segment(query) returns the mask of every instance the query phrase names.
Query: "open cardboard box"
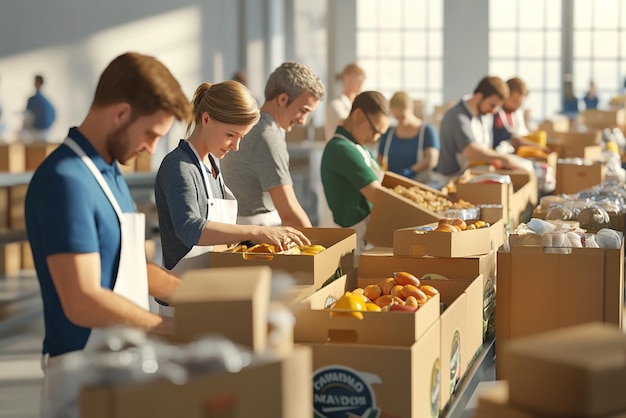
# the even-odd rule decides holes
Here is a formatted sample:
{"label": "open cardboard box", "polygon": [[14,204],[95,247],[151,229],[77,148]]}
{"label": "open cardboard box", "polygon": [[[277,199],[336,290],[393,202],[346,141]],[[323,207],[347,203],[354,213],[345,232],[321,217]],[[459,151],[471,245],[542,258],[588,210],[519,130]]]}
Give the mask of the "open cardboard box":
{"label": "open cardboard box", "polygon": [[243,253],[236,253],[224,251],[214,251],[207,254],[211,268],[218,267],[233,267],[263,265],[268,266],[275,271],[283,270],[294,278],[296,285],[313,285],[320,288],[330,277],[334,276],[339,267],[346,274],[354,269],[356,260],[355,256],[356,240],[355,230],[346,228],[298,228],[315,244],[323,245],[327,249],[313,256],[307,255],[275,254],[270,257],[260,257],[244,258]]}
{"label": "open cardboard box", "polygon": [[[496,310],[498,341],[502,342],[524,336],[589,322],[602,321],[622,326],[624,283],[624,243],[619,249],[583,248],[562,249],[570,253],[558,254],[539,246],[523,246],[511,245],[511,252],[499,251],[497,256],[498,286]],[[499,344],[496,348],[496,362],[500,364],[501,358],[500,353],[503,345]],[[496,371],[500,373],[501,367],[497,366]]]}
{"label": "open cardboard box", "polygon": [[574,194],[584,189],[591,188],[604,182],[606,169],[605,164],[599,162],[595,162],[591,164],[576,164],[561,162],[557,163],[555,194]]}
{"label": "open cardboard box", "polygon": [[265,357],[253,365],[245,368],[237,373],[217,373],[193,377],[183,384],[177,384],[163,379],[147,383],[132,383],[116,385],[86,386],[82,388],[80,400],[80,416],[92,418],[135,418],[140,417],[163,418],[181,417],[190,418],[221,417],[238,418],[261,417],[292,418],[311,418],[312,393],[311,388],[312,354],[310,347],[298,346],[288,356],[275,358]]}
{"label": "open cardboard box", "polygon": [[[438,257],[464,257],[485,254],[498,249],[505,241],[505,229],[501,211],[491,211],[495,214],[490,217],[490,211],[486,211],[484,217],[481,209],[481,220],[488,222],[490,226],[486,228],[449,233],[433,231],[427,232],[418,230],[414,227],[395,230],[393,236],[393,253],[397,256],[422,257],[428,255]],[[434,229],[438,226],[436,222],[428,225]],[[467,221],[468,224],[474,221]]]}
{"label": "open cardboard box", "polygon": [[436,273],[444,276],[451,280],[458,280],[467,281],[482,274],[482,288],[483,296],[481,310],[483,314],[483,337],[492,331],[494,325],[495,303],[496,253],[495,251],[483,255],[461,258],[445,258],[431,257],[415,258],[394,256],[389,248],[378,248],[366,252],[359,257],[358,282],[359,287],[364,287],[370,284],[376,284],[385,278],[392,276],[393,272],[402,271],[408,272],[419,278],[430,273]]}
{"label": "open cardboard box", "polygon": [[580,113],[581,118],[584,124],[589,128],[601,130],[607,128],[614,128],[624,126],[626,125],[626,109],[610,110],[587,109]]}
{"label": "open cardboard box", "polygon": [[449,198],[438,190],[394,173],[387,171],[382,182],[383,187],[376,190],[374,196],[372,209],[365,236],[367,242],[373,245],[391,247],[393,243],[393,231],[397,229],[427,224],[443,218],[442,214],[434,212],[395,192],[391,189],[399,185],[409,188],[416,187],[440,197]]}
{"label": "open cardboard box", "polygon": [[175,309],[173,341],[185,343],[213,333],[221,334],[235,342],[246,346],[257,352],[263,352],[267,347],[268,323],[268,315],[270,296],[271,269],[266,266],[247,266],[235,268],[216,268],[193,270],[188,271],[182,276],[182,280],[171,299],[172,304]]}
{"label": "open cardboard box", "polygon": [[[313,349],[313,403],[314,415],[319,417],[330,416],[331,412],[343,411],[347,416],[364,417],[395,417],[412,418],[437,417],[441,408],[440,400],[441,382],[440,347],[440,327],[438,318],[417,340],[405,345],[356,344],[337,342],[320,342],[307,344]],[[378,328],[368,331],[372,334],[378,334]]]}
{"label": "open cardboard box", "polygon": [[621,329],[612,324],[590,323],[509,341],[504,346],[502,366],[509,383],[509,398],[511,403],[546,415],[576,417],[574,416],[597,417],[626,412],[626,398],[623,394],[623,390],[626,385],[626,363],[623,356],[626,351],[626,336]]}
{"label": "open cardboard box", "polygon": [[320,343],[331,341],[362,344],[411,346],[439,317],[440,311],[439,306],[440,298],[437,294],[413,313],[392,311],[388,312],[362,312],[363,319],[345,316],[331,317],[331,311],[324,308],[343,295],[346,290],[344,277],[321,289],[299,306],[295,306],[293,310],[296,320],[296,324],[294,332],[294,340],[299,343]]}

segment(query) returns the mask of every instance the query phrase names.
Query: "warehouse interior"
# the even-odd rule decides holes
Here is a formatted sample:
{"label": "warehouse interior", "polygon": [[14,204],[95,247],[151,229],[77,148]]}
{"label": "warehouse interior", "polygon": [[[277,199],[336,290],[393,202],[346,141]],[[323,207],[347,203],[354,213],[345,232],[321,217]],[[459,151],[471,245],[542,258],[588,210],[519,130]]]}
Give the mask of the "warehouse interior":
{"label": "warehouse interior", "polygon": [[[417,103],[416,112],[423,121],[438,126],[445,111],[472,92],[481,78],[492,74],[504,80],[521,76],[529,90],[523,106],[527,127],[534,132],[567,120],[570,127],[581,122],[564,107],[568,85],[580,104],[580,113],[586,110],[583,100],[593,82],[597,91],[597,111],[619,112],[622,131],[626,132],[626,1],[622,0],[236,0],[183,0],[172,2],[163,0],[53,1],[24,0],[2,2],[0,19],[0,137],[4,145],[22,141],[27,99],[33,94],[33,78],[37,73],[46,76],[43,90],[56,109],[56,119],[48,133],[48,142],[58,145],[88,112],[100,73],[114,57],[131,50],[156,57],[171,70],[190,99],[201,82],[215,83],[232,79],[237,72],[245,72],[249,89],[261,106],[267,77],[283,62],[294,61],[307,65],[322,80],[327,92],[305,124],[286,134],[294,191],[313,225],[318,226],[322,215],[318,198],[321,188],[319,162],[325,145],[324,128],[328,103],[341,94],[341,84],[336,76],[348,63],[357,63],[366,73],[362,91],[379,91],[389,99],[395,92],[403,90]],[[36,273],[27,255],[30,251],[23,220],[17,228],[2,220],[0,276],[0,417],[38,417],[42,378],[41,354],[44,331],[43,309]],[[154,154],[126,174],[129,187],[138,209],[147,214],[148,257],[158,264],[162,262],[154,197],[154,175],[162,160],[186,136],[184,123],[175,122],[171,130],[161,139]],[[496,381],[495,342],[486,339],[471,368],[472,376],[461,382],[458,393],[450,398],[450,407],[437,416],[469,418],[475,416],[479,395]],[[23,172],[0,172],[0,188],[13,190],[0,198],[8,217],[20,209],[11,207],[12,193],[25,193],[33,169],[27,162]],[[621,267],[620,320],[623,306],[623,261]],[[626,140],[620,146],[623,161]]]}

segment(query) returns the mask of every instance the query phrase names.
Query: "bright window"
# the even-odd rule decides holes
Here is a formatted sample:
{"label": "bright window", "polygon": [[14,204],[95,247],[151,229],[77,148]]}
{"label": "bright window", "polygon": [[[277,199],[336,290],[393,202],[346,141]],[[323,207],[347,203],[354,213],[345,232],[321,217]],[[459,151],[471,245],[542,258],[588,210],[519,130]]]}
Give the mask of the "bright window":
{"label": "bright window", "polygon": [[[582,100],[587,91],[591,80],[595,82],[599,101],[598,108],[607,108],[609,101],[623,90],[626,73],[626,4],[620,0],[574,0],[574,17],[573,74],[574,94]],[[584,104],[581,100],[580,108],[584,110]]]}
{"label": "bright window", "polygon": [[404,90],[415,99],[425,100],[426,110],[429,114],[435,105],[442,105],[443,89],[443,0],[358,0],[357,5],[357,62],[366,70],[367,79],[364,88],[379,91],[389,98],[395,91]]}
{"label": "bright window", "polygon": [[489,39],[489,73],[500,77],[505,80],[517,76],[524,80],[530,92],[524,107],[531,110],[531,119],[541,120],[558,112],[560,107],[561,88],[560,84],[561,64],[561,1],[527,0],[490,0],[489,7],[490,34]]}

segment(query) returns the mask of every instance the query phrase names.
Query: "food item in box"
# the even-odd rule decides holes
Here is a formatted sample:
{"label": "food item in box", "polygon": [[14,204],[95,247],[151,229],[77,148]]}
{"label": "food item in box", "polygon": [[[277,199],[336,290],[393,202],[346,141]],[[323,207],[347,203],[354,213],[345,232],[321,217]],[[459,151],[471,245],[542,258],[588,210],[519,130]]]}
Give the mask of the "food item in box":
{"label": "food item in box", "polygon": [[327,249],[323,246],[318,244],[312,244],[310,245],[306,245],[299,247],[299,254],[304,255],[315,255]]}
{"label": "food item in box", "polygon": [[398,185],[391,189],[396,193],[433,212],[441,212],[450,209],[460,209],[474,207],[472,204],[461,199],[457,202],[452,202],[444,197],[432,192],[433,191],[424,190],[416,186],[407,188],[406,186]]}
{"label": "food item in box", "polygon": [[483,228],[487,228],[491,225],[487,222],[480,220],[468,223],[462,219],[458,218],[453,219],[441,219],[438,224],[438,227],[433,231],[444,232],[458,232],[468,230],[473,230]]}
{"label": "food item in box", "polygon": [[368,310],[365,299],[360,295],[348,291],[335,302],[331,309],[331,316],[335,317],[340,316],[350,316],[359,319],[363,319],[362,311],[366,311]]}
{"label": "food item in box", "polygon": [[608,213],[602,207],[594,205],[589,207],[583,208],[578,215],[576,219],[579,223],[580,227],[590,232],[596,232],[603,228],[610,228],[610,219]]}
{"label": "food item in box", "polygon": [[393,275],[393,280],[400,285],[404,286],[405,285],[409,285],[420,286],[420,282],[419,279],[412,274],[411,273],[400,271],[402,272],[395,272]]}

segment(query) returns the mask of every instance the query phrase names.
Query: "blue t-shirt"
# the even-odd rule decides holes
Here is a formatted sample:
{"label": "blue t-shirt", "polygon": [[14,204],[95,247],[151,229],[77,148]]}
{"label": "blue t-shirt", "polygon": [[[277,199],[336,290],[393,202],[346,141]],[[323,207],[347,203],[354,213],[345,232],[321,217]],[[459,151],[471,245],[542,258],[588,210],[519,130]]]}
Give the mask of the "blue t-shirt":
{"label": "blue t-shirt", "polygon": [[[386,134],[382,136],[379,142],[378,154],[383,155],[388,137],[389,131],[393,132],[393,137],[387,157],[388,163],[388,170],[397,174],[404,175],[406,169],[410,169],[410,167],[417,163],[417,154],[419,139],[419,132],[414,138],[399,138],[396,133],[394,128],[389,128]],[[423,149],[432,148],[440,149],[440,144],[439,137],[436,130],[432,124],[424,124],[424,130]]]}
{"label": "blue t-shirt", "polygon": [[[30,181],[25,202],[25,213],[28,238],[32,248],[35,267],[40,285],[44,308],[45,335],[42,352],[54,356],[84,348],[90,333],[90,329],[77,326],[71,323],[64,313],[46,262],[48,255],[64,253],[99,253],[101,265],[101,287],[113,289],[119,263],[121,240],[119,221],[115,211],[91,172],[78,156],[67,145],[61,145],[38,168]],[[75,127],[69,131],[69,136],[76,141],[93,161],[109,185],[123,212],[135,212],[134,205],[127,185],[122,176],[117,163],[107,164],[88,141]]]}
{"label": "blue t-shirt", "polygon": [[26,109],[32,114],[33,118],[32,127],[39,130],[44,130],[50,128],[54,121],[56,115],[54,107],[48,99],[38,90],[35,94],[28,99]]}

